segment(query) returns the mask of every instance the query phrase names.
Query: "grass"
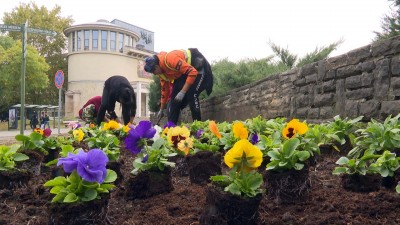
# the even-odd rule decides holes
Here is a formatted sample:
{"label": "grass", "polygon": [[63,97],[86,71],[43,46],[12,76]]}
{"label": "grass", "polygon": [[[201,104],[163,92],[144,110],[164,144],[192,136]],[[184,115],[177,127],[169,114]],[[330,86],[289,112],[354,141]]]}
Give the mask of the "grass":
{"label": "grass", "polygon": [[[0,131],[7,131],[8,129],[8,122],[0,122]],[[27,125],[25,129],[25,130],[29,130],[31,129],[29,124],[29,120],[27,120]],[[49,121],[50,125],[50,126],[53,130],[53,127],[54,121],[50,120],[52,121]],[[55,128],[59,127],[58,126],[58,122],[56,119],[55,124]],[[62,120],[60,126],[62,127],[64,126],[62,122]],[[19,125],[17,129],[14,130],[20,130],[20,127]],[[20,125],[20,119],[18,122],[19,124]]]}

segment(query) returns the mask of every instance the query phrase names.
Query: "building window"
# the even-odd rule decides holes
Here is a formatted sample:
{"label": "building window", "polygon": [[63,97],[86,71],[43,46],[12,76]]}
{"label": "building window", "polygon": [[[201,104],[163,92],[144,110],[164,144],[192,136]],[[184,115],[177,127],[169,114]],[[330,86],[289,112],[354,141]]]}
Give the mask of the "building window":
{"label": "building window", "polygon": [[110,50],[112,51],[116,51],[116,32],[110,32]]}
{"label": "building window", "polygon": [[108,34],[108,31],[101,31],[101,50],[103,51],[107,51]]}
{"label": "building window", "polygon": [[90,32],[89,30],[85,30],[84,33],[84,50],[89,50],[89,36]]}
{"label": "building window", "polygon": [[124,34],[120,33],[119,34],[119,50],[122,54],[123,51],[124,39]]}
{"label": "building window", "polygon": [[98,32],[99,34],[98,30],[93,30],[92,33],[92,50],[98,50]]}
{"label": "building window", "polygon": [[125,46],[131,46],[130,43],[130,36],[125,36]]}
{"label": "building window", "polygon": [[72,50],[73,52],[76,51],[76,47],[75,49],[76,45],[75,40],[76,42],[75,32],[72,32]]}
{"label": "building window", "polygon": [[80,51],[81,49],[81,44],[82,36],[81,38],[82,31],[77,31],[77,51]]}

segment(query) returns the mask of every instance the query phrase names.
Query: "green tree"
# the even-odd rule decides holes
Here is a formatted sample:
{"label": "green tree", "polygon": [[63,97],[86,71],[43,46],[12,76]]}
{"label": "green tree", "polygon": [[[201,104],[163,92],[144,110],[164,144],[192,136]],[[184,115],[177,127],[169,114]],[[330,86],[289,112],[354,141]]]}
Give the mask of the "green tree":
{"label": "green tree", "polygon": [[[10,106],[20,102],[20,97],[21,67],[22,55],[21,53],[22,45],[21,41],[14,41],[11,37],[0,36],[0,111],[6,111]],[[37,50],[28,44],[27,48],[26,73],[26,103],[34,103],[36,97],[30,94],[33,93],[44,90],[47,88],[49,81],[46,73],[49,69],[49,66],[46,62],[44,57],[40,56]]]}
{"label": "green tree", "polygon": [[159,111],[160,107],[160,106],[161,86],[159,77],[154,75],[153,77],[153,81],[155,81],[150,84],[149,97],[149,108],[151,112],[155,112]]}
{"label": "green tree", "polygon": [[[47,89],[35,89],[30,94],[35,100],[35,104],[58,104],[58,90],[54,85],[54,75],[57,70],[63,70],[65,75],[65,79],[68,79],[66,54],[67,40],[63,33],[64,29],[72,25],[73,21],[71,17],[61,18],[61,7],[57,5],[51,10],[49,10],[43,6],[40,7],[31,1],[31,2],[27,4],[21,3],[10,12],[8,13],[4,13],[4,17],[2,19],[5,24],[10,24],[19,25],[25,23],[28,19],[28,27],[42,29],[57,31],[57,36],[52,37],[39,34],[28,33],[27,43],[35,47],[41,56],[45,57],[46,61],[50,66],[50,68],[47,72],[48,80],[53,82],[47,82]],[[21,32],[9,32],[9,36],[16,40],[21,40],[22,36]],[[63,88],[67,88],[66,82]]]}
{"label": "green tree", "polygon": [[374,32],[376,36],[374,40],[374,41],[378,41],[387,39],[396,36],[400,34],[400,0],[390,0],[388,1],[393,2],[393,7],[395,8],[390,10],[392,11],[387,15],[384,16],[382,21],[381,23],[381,27],[383,31],[381,32],[374,31]]}
{"label": "green tree", "polygon": [[335,50],[343,43],[343,39],[340,39],[340,40],[331,44],[327,46],[320,47],[316,47],[314,51],[307,53],[304,57],[300,58],[295,54],[291,53],[288,48],[284,49],[270,41],[269,44],[272,50],[280,60],[279,62],[285,64],[289,69],[299,67],[328,58],[329,55]]}

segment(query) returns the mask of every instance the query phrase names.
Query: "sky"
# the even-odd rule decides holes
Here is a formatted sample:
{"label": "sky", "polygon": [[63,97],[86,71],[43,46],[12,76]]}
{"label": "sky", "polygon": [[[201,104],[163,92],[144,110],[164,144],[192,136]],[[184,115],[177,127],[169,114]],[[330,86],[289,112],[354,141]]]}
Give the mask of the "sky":
{"label": "sky", "polygon": [[[155,52],[189,48],[198,48],[210,62],[226,59],[233,61],[248,59],[259,59],[267,57],[273,54],[269,44],[271,42],[283,48],[288,48],[290,52],[301,57],[319,47],[327,46],[342,39],[344,42],[330,56],[336,56],[369,44],[375,36],[374,31],[380,32],[382,19],[385,15],[390,13],[391,2],[387,0],[245,0],[204,0],[200,1],[182,0],[149,0],[145,1],[129,0],[95,1],[91,0],[34,0],[38,6],[44,6],[50,10],[56,5],[61,6],[61,17],[71,16],[74,21],[73,25],[92,22],[102,19],[110,21],[117,19],[154,32]],[[10,12],[21,3],[28,3],[32,0],[15,0],[13,1],[2,1],[0,8],[0,24],[3,24],[2,18],[5,12]]]}

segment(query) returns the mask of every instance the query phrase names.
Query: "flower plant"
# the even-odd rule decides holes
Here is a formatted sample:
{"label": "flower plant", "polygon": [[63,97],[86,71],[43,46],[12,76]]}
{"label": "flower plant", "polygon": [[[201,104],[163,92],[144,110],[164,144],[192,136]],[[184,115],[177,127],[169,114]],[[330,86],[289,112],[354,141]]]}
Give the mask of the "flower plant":
{"label": "flower plant", "polygon": [[305,161],[310,158],[313,153],[317,147],[316,146],[315,142],[302,136],[308,131],[308,127],[306,123],[298,121],[297,119],[294,119],[289,122],[286,125],[282,130],[282,136],[286,139],[278,148],[274,148],[266,153],[270,158],[270,163],[267,164],[266,170],[274,170],[279,172],[292,169],[299,170],[303,169]]}
{"label": "flower plant", "polygon": [[261,185],[263,182],[263,178],[261,174],[257,172],[257,168],[261,165],[262,161],[262,153],[259,148],[255,146],[250,142],[246,139],[242,139],[235,143],[233,147],[225,154],[224,159],[225,164],[230,168],[228,175],[221,175],[211,176],[211,181],[216,184],[223,186],[225,191],[235,195],[247,197],[254,197],[264,191],[261,189]]}
{"label": "flower plant", "polygon": [[[126,148],[134,154],[137,154],[135,159],[133,163],[133,167],[132,174],[137,175],[139,172],[148,170],[153,171],[163,171],[166,166],[175,166],[175,163],[168,161],[168,158],[177,155],[177,153],[172,153],[170,150],[169,145],[165,137],[160,137],[160,135],[156,135],[157,130],[161,131],[161,129],[155,128],[150,121],[140,121],[136,127],[130,129],[129,133],[126,138],[125,141]],[[159,138],[154,139],[155,135]]]}
{"label": "flower plant", "polygon": [[400,113],[394,117],[388,116],[383,123],[376,120],[372,119],[371,120],[364,129],[360,129],[356,131],[359,135],[355,140],[356,146],[349,152],[349,156],[353,157],[357,157],[363,155],[367,155],[371,154],[380,153],[385,150],[389,150],[392,151],[400,147],[400,123],[399,119],[400,117]]}
{"label": "flower plant", "polygon": [[44,155],[48,155],[48,151],[43,147],[45,143],[43,134],[44,134],[43,130],[42,130],[38,128],[36,130],[28,135],[19,134],[15,136],[16,140],[21,142],[22,144],[19,149],[20,151],[25,150],[35,150],[40,152]]}
{"label": "flower plant", "polygon": [[43,185],[46,187],[52,187],[49,192],[55,195],[51,202],[66,203],[83,202],[90,201],[101,198],[100,194],[109,193],[109,191],[115,187],[112,183],[116,180],[117,176],[113,170],[106,169],[106,163],[108,162],[108,158],[102,150],[98,149],[93,149],[86,153],[81,149],[77,154],[69,153],[67,157],[59,159],[57,165],[63,165],[63,168],[66,173],[70,173],[70,175],[66,177],[60,176],[48,181]]}
{"label": "flower plant", "polygon": [[22,153],[17,152],[20,146],[21,145],[15,144],[10,146],[0,145],[0,171],[10,170],[15,168],[15,162],[23,161],[28,159],[30,158],[26,155]]}

